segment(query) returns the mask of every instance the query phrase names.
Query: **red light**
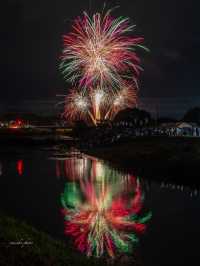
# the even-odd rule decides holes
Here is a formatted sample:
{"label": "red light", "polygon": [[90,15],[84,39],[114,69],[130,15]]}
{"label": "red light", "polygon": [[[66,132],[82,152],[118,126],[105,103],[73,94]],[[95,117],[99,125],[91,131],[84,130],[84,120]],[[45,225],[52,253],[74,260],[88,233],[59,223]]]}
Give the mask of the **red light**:
{"label": "red light", "polygon": [[23,160],[18,160],[17,163],[17,171],[20,176],[23,174],[24,167],[23,162]]}

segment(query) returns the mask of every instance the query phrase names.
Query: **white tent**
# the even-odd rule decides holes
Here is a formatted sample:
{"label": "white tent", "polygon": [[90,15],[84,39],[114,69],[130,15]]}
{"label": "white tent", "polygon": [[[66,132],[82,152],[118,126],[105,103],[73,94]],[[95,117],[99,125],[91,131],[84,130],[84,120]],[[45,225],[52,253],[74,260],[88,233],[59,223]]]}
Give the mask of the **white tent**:
{"label": "white tent", "polygon": [[182,129],[191,129],[195,127],[196,127],[198,126],[194,123],[182,122],[178,122],[177,124],[176,122],[176,127]]}

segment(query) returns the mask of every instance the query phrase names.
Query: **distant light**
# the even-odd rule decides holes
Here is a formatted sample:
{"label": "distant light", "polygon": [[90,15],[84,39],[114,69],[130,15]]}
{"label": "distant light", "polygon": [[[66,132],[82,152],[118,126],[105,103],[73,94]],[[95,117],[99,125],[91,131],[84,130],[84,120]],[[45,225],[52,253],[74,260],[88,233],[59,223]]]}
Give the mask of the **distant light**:
{"label": "distant light", "polygon": [[23,160],[18,160],[17,163],[17,171],[20,176],[23,174],[24,165],[23,164]]}
{"label": "distant light", "polygon": [[19,129],[20,127],[16,125],[12,125],[8,127],[11,129]]}

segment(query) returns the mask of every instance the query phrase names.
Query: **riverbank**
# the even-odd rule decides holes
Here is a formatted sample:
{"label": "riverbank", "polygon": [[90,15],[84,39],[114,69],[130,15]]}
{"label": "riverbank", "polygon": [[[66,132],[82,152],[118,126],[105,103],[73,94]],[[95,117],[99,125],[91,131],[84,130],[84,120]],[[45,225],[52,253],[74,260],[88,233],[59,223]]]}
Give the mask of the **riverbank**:
{"label": "riverbank", "polygon": [[15,146],[29,146],[48,145],[65,144],[67,143],[68,147],[74,144],[74,140],[71,136],[69,131],[67,135],[65,132],[59,132],[53,131],[46,129],[25,129],[21,128],[23,129],[1,129],[0,132],[0,145],[3,146],[7,145],[8,146],[14,145]]}
{"label": "riverbank", "polygon": [[139,176],[154,180],[169,182],[173,182],[179,184],[200,186],[199,170],[200,160],[200,138],[176,137],[137,137],[116,144],[93,148],[86,151],[89,155],[95,156],[107,161],[120,170],[124,170]]}
{"label": "riverbank", "polygon": [[0,265],[5,266],[28,266],[26,265],[33,266],[37,265],[48,266],[53,266],[84,265],[90,266],[95,265],[100,266],[102,262],[101,260],[90,259],[86,259],[85,256],[80,254],[77,257],[77,253],[70,246],[63,242],[55,240],[46,234],[38,231],[32,227],[24,223],[18,221],[12,218],[9,218],[3,215],[0,215]]}

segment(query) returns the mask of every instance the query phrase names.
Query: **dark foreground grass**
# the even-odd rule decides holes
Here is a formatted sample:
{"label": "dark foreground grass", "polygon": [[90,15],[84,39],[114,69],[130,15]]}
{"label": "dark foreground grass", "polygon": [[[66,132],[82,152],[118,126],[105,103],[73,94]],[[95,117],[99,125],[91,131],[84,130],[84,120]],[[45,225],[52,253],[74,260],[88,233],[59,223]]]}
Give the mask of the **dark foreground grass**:
{"label": "dark foreground grass", "polygon": [[121,170],[125,170],[142,177],[159,180],[160,181],[170,181],[181,184],[194,185],[200,185],[200,175],[199,171],[200,163],[200,138],[174,137],[138,137],[126,141],[105,147],[95,148],[87,151],[87,153],[110,162],[113,166]]}
{"label": "dark foreground grass", "polygon": [[103,265],[102,261],[93,259],[87,259],[85,256],[75,253],[72,248],[65,243],[60,241],[55,240],[46,234],[40,232],[36,230],[30,226],[24,223],[19,222],[12,218],[8,218],[0,214],[0,266],[28,266],[54,266],[75,265],[80,266],[89,265]]}

